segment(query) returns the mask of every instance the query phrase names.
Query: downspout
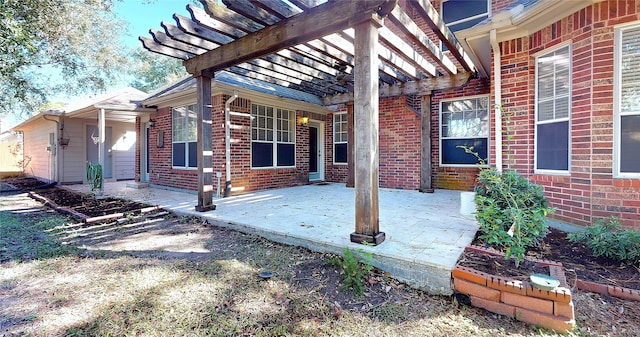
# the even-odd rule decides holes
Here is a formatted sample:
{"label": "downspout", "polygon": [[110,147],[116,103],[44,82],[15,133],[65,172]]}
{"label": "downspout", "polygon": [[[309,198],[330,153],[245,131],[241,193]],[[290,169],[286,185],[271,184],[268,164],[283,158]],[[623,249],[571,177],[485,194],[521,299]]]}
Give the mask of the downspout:
{"label": "downspout", "polygon": [[494,103],[495,125],[495,165],[498,172],[502,172],[503,166],[502,139],[502,114],[501,81],[501,53],[499,43],[497,42],[496,31],[497,30],[493,29],[490,32],[490,42],[493,52],[493,66],[494,72],[493,76],[494,88]]}
{"label": "downspout", "polygon": [[[56,120],[46,118],[51,115],[47,115],[45,114],[42,116],[44,120],[50,121],[56,123],[56,131],[54,137],[54,144],[50,144],[51,148],[50,150],[54,157],[55,164],[51,176],[53,177],[53,181],[51,181],[51,182],[60,180],[59,179],[58,174],[59,170],[58,167],[59,163],[58,158],[57,144],[56,142],[59,137],[58,132],[63,129],[61,129],[60,122]],[[51,167],[50,163],[48,166]]]}
{"label": "downspout", "polygon": [[234,93],[231,97],[226,100],[225,105],[225,166],[226,170],[225,175],[226,179],[225,186],[224,197],[230,196],[231,191],[232,187],[231,174],[231,169],[230,136],[230,104],[239,96],[235,90]]}

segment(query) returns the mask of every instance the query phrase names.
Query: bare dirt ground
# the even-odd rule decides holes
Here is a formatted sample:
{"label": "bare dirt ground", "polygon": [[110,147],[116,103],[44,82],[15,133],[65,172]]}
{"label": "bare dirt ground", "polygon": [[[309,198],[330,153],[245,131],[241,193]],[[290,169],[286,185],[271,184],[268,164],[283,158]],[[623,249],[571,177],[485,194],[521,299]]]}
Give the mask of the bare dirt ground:
{"label": "bare dirt ground", "polygon": [[[85,224],[66,218],[47,227],[35,228],[33,235],[24,240],[9,232],[9,222],[17,222],[25,230],[59,216],[23,194],[4,194],[0,195],[0,227],[3,237],[12,239],[0,241],[0,336],[119,336],[123,335],[166,336],[188,335],[255,336],[291,335],[326,336],[453,336],[540,336],[556,334],[479,309],[458,305],[453,297],[432,296],[411,288],[374,269],[365,278],[365,294],[360,298],[342,287],[343,277],[341,268],[325,264],[335,256],[312,252],[302,248],[277,244],[255,236],[212,226],[196,218],[178,217],[164,211],[148,215],[131,215],[126,220]],[[636,336],[640,328],[637,303],[574,290],[578,328],[570,335],[581,336]],[[49,244],[74,248],[48,257],[43,247]],[[258,275],[266,270],[274,275],[266,281]]]}

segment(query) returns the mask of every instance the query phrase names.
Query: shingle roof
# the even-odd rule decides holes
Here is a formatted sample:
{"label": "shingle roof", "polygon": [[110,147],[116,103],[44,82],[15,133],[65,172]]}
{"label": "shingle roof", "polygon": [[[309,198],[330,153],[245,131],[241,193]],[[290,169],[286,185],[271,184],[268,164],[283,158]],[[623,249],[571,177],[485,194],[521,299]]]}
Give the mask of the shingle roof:
{"label": "shingle roof", "polygon": [[[320,97],[304,92],[251,78],[245,77],[225,71],[219,71],[211,81],[227,84],[228,85],[263,93],[275,96],[318,105],[324,105]],[[151,93],[144,101],[162,97],[188,90],[196,87],[196,83],[195,78],[190,75],[175,82],[169,84]]]}

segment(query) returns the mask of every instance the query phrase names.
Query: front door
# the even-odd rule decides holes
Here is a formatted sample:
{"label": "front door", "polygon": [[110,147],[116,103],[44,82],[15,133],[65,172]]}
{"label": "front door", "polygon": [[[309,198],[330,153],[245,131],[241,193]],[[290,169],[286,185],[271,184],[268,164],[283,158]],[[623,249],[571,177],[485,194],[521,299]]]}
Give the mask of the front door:
{"label": "front door", "polygon": [[[99,137],[99,131],[97,126],[93,125],[87,125],[86,130],[87,166],[91,163],[98,163],[98,146],[97,137]],[[103,178],[106,179],[112,178],[112,153],[111,149],[112,145],[112,127],[106,127],[105,140],[105,154],[103,172]]]}
{"label": "front door", "polygon": [[323,140],[324,128],[324,123],[320,122],[312,121],[309,124],[309,181],[319,181],[324,180],[324,144]]}

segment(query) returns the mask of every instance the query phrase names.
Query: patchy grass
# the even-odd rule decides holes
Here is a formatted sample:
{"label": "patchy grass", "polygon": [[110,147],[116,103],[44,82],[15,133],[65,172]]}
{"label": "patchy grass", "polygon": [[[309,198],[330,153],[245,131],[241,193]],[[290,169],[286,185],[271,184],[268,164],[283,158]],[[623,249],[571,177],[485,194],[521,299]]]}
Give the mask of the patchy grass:
{"label": "patchy grass", "polygon": [[[548,336],[554,333],[478,309],[457,305],[450,297],[432,296],[406,286],[375,269],[368,273],[362,298],[355,296],[342,285],[343,269],[324,263],[336,256],[311,252],[305,249],[277,244],[254,236],[209,226],[191,218],[170,217],[153,223],[144,223],[147,236],[141,236],[140,231],[129,231],[97,225],[93,228],[70,223],[68,219],[47,213],[46,218],[23,213],[0,211],[2,261],[0,279],[0,335],[16,336],[409,336]],[[570,335],[579,336],[605,335],[632,336],[638,331],[636,304],[590,294],[576,293],[576,303],[585,309],[578,309],[579,328]],[[175,237],[207,237],[206,243],[195,252],[166,245],[157,250],[158,243],[172,242]],[[262,271],[271,271],[275,276],[265,281],[257,276]],[[125,250],[121,242],[136,241]]]}
{"label": "patchy grass", "polygon": [[0,212],[0,222],[2,230],[2,234],[0,237],[0,262],[11,260],[23,261],[37,259],[44,259],[73,254],[77,253],[77,248],[61,242],[51,237],[54,234],[64,230],[63,227],[69,220],[52,213],[46,213],[42,212],[34,213],[22,213]]}

